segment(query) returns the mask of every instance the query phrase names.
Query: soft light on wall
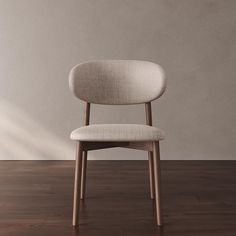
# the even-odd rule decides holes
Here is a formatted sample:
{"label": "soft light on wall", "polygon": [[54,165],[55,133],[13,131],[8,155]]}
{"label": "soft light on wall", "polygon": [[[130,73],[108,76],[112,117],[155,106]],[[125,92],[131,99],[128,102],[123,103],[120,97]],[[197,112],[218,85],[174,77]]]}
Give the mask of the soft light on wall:
{"label": "soft light on wall", "polygon": [[0,154],[1,160],[7,159],[18,160],[53,160],[74,159],[74,152],[72,152],[72,148],[66,143],[54,134],[50,132],[44,127],[30,117],[30,115],[25,112],[12,104],[1,99],[0,102]]}
{"label": "soft light on wall", "polygon": [[[198,0],[128,0],[124,1],[110,0],[55,0],[45,1],[23,0],[13,0],[11,1],[0,1],[0,81],[1,113],[0,122],[1,148],[0,159],[74,159],[73,144],[69,138],[70,132],[75,128],[83,125],[83,104],[74,98],[68,87],[68,73],[75,64],[90,60],[103,59],[132,59],[149,60],[159,64],[165,69],[168,82],[167,90],[163,97],[153,103],[153,123],[160,126],[165,131],[167,138],[161,145],[162,159],[236,159],[236,117],[235,108],[236,92],[235,66],[236,56],[236,16],[235,12],[236,0]],[[144,107],[113,108],[92,106],[92,123],[114,122],[145,123]],[[90,158],[107,159],[143,159],[148,157],[141,151],[115,150],[91,152]]]}

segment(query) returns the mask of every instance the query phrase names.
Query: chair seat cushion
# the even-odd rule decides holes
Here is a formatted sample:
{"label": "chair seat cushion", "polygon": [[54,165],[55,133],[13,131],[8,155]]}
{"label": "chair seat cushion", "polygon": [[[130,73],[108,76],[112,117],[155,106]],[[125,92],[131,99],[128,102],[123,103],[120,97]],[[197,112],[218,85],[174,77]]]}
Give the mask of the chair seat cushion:
{"label": "chair seat cushion", "polygon": [[106,142],[113,141],[156,141],[164,139],[164,135],[163,131],[155,127],[150,126],[146,125],[132,124],[97,124],[95,125],[90,125],[81,127],[75,130],[71,133],[71,139],[73,140],[84,141],[108,141]]}

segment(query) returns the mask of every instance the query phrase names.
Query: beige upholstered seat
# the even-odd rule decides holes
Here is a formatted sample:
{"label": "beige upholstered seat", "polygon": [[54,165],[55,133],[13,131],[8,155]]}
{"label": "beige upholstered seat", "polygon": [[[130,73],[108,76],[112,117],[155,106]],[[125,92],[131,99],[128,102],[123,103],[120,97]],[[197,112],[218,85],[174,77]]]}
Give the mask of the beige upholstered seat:
{"label": "beige upholstered seat", "polygon": [[158,128],[146,125],[132,124],[95,124],[97,125],[92,125],[81,127],[75,130],[71,133],[71,140],[86,141],[141,141],[156,141],[164,139],[164,132],[159,129]]}

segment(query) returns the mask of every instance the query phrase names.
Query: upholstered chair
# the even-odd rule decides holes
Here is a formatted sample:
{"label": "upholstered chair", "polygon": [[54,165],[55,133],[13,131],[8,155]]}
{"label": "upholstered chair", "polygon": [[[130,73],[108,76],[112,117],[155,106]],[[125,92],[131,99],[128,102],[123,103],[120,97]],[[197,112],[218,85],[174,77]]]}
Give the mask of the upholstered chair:
{"label": "upholstered chair", "polygon": [[[73,225],[78,227],[80,200],[84,199],[85,194],[87,155],[88,151],[107,148],[119,147],[144,150],[148,152],[149,168],[150,190],[151,199],[155,199],[156,213],[156,221],[157,225],[162,226],[160,172],[160,158],[159,141],[164,139],[163,131],[158,128],[152,126],[152,119],[151,102],[161,96],[165,90],[166,84],[163,71],[161,67],[154,63],[146,61],[126,60],[103,60],[99,61],[93,61],[80,64],[73,67],[69,76],[69,85],[75,96],[85,102],[86,107],[85,112],[85,126],[78,128],[71,133],[71,139],[77,142],[75,170],[74,195],[73,212]],[[96,104],[117,105],[145,104],[146,118],[146,125],[136,124],[89,124],[90,112],[90,107],[92,103]]]}

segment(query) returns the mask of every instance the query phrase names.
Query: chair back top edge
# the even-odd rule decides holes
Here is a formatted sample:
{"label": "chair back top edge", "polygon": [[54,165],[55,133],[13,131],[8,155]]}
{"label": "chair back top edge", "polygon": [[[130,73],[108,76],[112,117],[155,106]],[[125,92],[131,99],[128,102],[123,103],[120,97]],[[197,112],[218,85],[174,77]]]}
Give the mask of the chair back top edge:
{"label": "chair back top edge", "polygon": [[69,75],[69,86],[76,97],[88,103],[112,105],[125,105],[138,104],[150,102],[160,97],[164,93],[166,86],[166,81],[162,67],[157,64],[148,61],[128,60],[100,60],[96,61],[91,61],[79,64],[72,68]]}

